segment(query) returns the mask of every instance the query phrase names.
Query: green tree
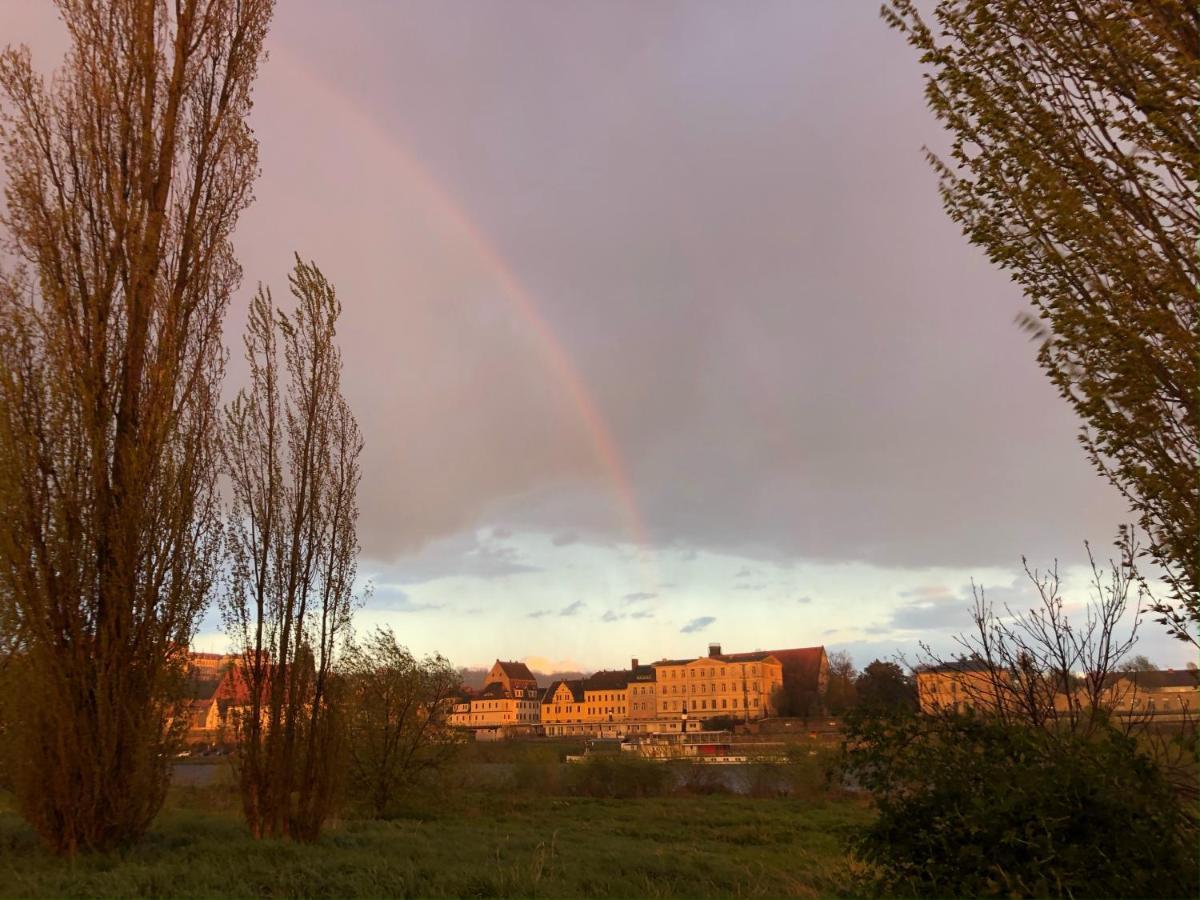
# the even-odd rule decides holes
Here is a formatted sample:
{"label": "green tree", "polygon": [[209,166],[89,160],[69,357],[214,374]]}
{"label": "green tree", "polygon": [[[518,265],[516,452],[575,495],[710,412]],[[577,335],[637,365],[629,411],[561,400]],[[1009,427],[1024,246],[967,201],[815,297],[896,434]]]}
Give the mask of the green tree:
{"label": "green tree", "polygon": [[898,663],[875,660],[866,667],[855,683],[857,702],[860,707],[876,710],[913,711],[917,706],[917,696],[913,679],[905,674]]}
{"label": "green tree", "polygon": [[1200,267],[1194,246],[1200,223],[1196,199],[1200,142],[1194,120],[1200,96],[1200,11],[1188,0],[938,0],[929,26],[912,0],[891,0],[883,15],[922,53],[928,104],[953,136],[948,161],[928,154],[939,176],[944,208],[995,264],[1010,272],[1034,308],[1022,321],[1040,341],[1039,362],[1082,421],[1080,439],[1095,467],[1124,494],[1148,538],[1147,551],[1170,588],[1153,606],[1173,636],[1194,642],[1200,614],[1200,556],[1197,545],[1200,478],[1197,421],[1198,354],[1197,307]]}
{"label": "green tree", "polygon": [[362,642],[351,642],[340,665],[347,689],[347,739],[351,790],[368,803],[376,817],[384,817],[392,810],[404,791],[426,774],[436,771],[451,759],[458,748],[459,738],[447,722],[462,682],[456,669],[440,654],[419,659],[398,643],[391,629],[377,629]]}
{"label": "green tree", "polygon": [[0,630],[0,652],[15,657],[5,714],[18,808],[52,849],[65,854],[125,844],[145,831],[166,795],[184,654],[214,576],[219,533],[217,496],[219,392],[223,369],[222,318],[241,274],[230,239],[240,213],[249,205],[258,168],[256,141],[247,123],[252,88],[272,10],[271,0],[59,0],[57,7],[71,39],[64,63],[49,84],[34,71],[28,48],[9,48],[0,55],[0,153],[6,176],[3,224],[18,269],[0,275]]}

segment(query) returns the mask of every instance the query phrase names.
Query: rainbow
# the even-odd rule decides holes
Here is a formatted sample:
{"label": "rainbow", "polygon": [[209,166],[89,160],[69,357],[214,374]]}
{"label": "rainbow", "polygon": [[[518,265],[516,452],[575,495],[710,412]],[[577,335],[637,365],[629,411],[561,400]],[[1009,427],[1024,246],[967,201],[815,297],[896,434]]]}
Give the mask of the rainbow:
{"label": "rainbow", "polygon": [[408,150],[401,142],[378,126],[361,105],[327,82],[315,79],[311,71],[295,62],[286,51],[276,45],[271,51],[273,62],[282,60],[287,68],[301,73],[335,99],[343,111],[388,150],[438,214],[465,238],[467,245],[495,280],[505,298],[533,335],[544,362],[570,400],[588,437],[597,461],[610,484],[623,518],[623,526],[637,551],[643,587],[652,587],[655,581],[647,572],[649,544],[646,528],[639,509],[633,484],[611,428],[564,344],[540,310],[534,298],[496,247],[455,198]]}

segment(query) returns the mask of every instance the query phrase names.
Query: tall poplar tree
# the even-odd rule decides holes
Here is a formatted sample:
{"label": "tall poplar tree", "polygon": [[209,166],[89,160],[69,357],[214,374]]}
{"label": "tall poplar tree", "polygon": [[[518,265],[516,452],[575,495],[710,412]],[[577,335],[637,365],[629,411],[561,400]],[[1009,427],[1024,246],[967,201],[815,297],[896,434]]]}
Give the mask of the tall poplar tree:
{"label": "tall poplar tree", "polygon": [[1198,374],[1197,304],[1200,275],[1196,245],[1200,224],[1197,196],[1200,143],[1196,125],[1200,96],[1200,12],[1193,0],[939,0],[927,22],[912,0],[891,0],[883,16],[906,35],[927,67],[926,100],[953,137],[948,160],[928,155],[939,176],[944,207],[965,233],[1021,286],[1034,309],[1022,321],[1040,341],[1039,362],[1082,421],[1080,439],[1092,463],[1127,499],[1147,539],[1147,551],[1170,588],[1154,607],[1172,635],[1195,643],[1200,613]]}
{"label": "tall poplar tree", "polygon": [[241,274],[229,239],[239,215],[251,201],[258,146],[246,121],[272,9],[272,0],[57,0],[71,43],[64,63],[49,83],[35,73],[26,47],[0,53],[0,155],[7,179],[2,225],[18,267],[0,277],[0,614],[10,651],[7,731],[19,809],[52,848],[64,853],[122,845],[143,832],[163,802],[169,777],[174,699],[192,633],[214,574],[219,523],[215,489],[219,458],[219,389],[223,370],[222,317]]}

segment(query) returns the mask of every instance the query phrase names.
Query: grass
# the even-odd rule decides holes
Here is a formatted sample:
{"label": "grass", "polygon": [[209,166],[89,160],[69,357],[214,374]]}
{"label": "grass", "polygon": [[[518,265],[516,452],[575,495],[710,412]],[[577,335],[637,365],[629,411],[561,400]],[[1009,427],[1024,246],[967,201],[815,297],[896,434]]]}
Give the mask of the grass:
{"label": "grass", "polygon": [[729,795],[680,795],[622,800],[548,796],[511,789],[487,791],[465,787],[412,798],[404,816],[387,821],[345,819],[332,823],[316,845],[250,840],[238,814],[236,798],[226,784],[175,789],[148,837],[126,853],[83,857],[69,863],[48,855],[10,806],[0,805],[0,897],[128,897],[133,896],[254,897],[608,897],[829,896],[842,892],[847,869],[841,846],[841,833],[870,817],[865,805],[852,798],[801,792],[797,797],[764,799]]}

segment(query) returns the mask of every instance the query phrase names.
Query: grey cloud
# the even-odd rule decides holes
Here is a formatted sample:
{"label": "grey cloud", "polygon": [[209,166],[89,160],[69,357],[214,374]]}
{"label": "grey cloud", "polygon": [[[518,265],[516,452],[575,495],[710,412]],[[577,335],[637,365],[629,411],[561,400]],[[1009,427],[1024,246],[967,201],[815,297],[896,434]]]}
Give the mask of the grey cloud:
{"label": "grey cloud", "polygon": [[626,605],[629,605],[648,600],[653,599],[658,596],[656,592],[635,592],[624,595],[623,600]]}
{"label": "grey cloud", "polygon": [[552,614],[551,610],[544,609],[531,612],[527,614],[527,618],[536,619],[548,616]]}
{"label": "grey cloud", "polygon": [[640,610],[631,614],[630,618],[635,619],[640,619],[655,618],[655,613],[645,610]]}
{"label": "grey cloud", "polygon": [[741,584],[735,585],[734,589],[742,591],[752,591],[757,592],[767,589],[768,585],[764,583],[758,583],[754,584]]}
{"label": "grey cloud", "polygon": [[[632,540],[622,492],[556,365],[561,353],[607,421],[647,532],[666,546],[745,553],[767,559],[856,559],[887,565],[990,565],[1078,552],[1080,537],[1105,538],[1126,513],[1123,502],[1091,470],[1075,442],[1076,421],[1043,375],[1012,318],[1026,303],[1007,277],[984,264],[943,212],[921,148],[946,144],[938,124],[924,106],[919,65],[902,38],[880,25],[875,3],[769,4],[750,16],[722,3],[553,5],[516,1],[473,9],[469,34],[445,3],[352,8],[316,3],[279,4],[251,120],[261,144],[257,201],[238,223],[238,251],[248,279],[281,283],[293,246],[310,247],[347,302],[338,330],[346,361],[344,388],[366,436],[359,531],[367,560],[398,563],[411,583],[457,573],[492,579],[531,570],[527,562],[504,556],[427,555],[447,538],[502,520],[507,528]],[[30,42],[39,65],[64,43],[61,23],[34,4],[13,4],[5,34]],[[527,288],[526,307],[512,301],[492,257]],[[232,340],[241,331],[249,291],[241,291],[225,326]],[[246,371],[234,353],[228,388],[243,384]],[[655,52],[630,52],[630,33]],[[324,135],[310,132],[313,118],[329,123]]]}
{"label": "grey cloud", "polygon": [[806,595],[796,598],[796,603],[806,605],[812,603],[812,598]]}
{"label": "grey cloud", "polygon": [[607,610],[601,618],[601,621],[611,623],[625,618],[625,614],[618,614],[611,610]]}
{"label": "grey cloud", "polygon": [[576,601],[558,611],[560,616],[568,617],[577,615],[587,604],[583,601]]}
{"label": "grey cloud", "polygon": [[578,542],[578,535],[574,532],[560,532],[552,537],[552,545],[558,547],[567,546]]}
{"label": "grey cloud", "polygon": [[373,610],[393,612],[419,612],[437,610],[442,608],[441,604],[420,603],[413,601],[408,594],[394,585],[384,584],[376,584],[372,595],[367,603],[367,607]]}
{"label": "grey cloud", "polygon": [[709,616],[695,618],[680,628],[680,633],[693,633],[702,631],[708,627],[716,621],[715,617]]}

